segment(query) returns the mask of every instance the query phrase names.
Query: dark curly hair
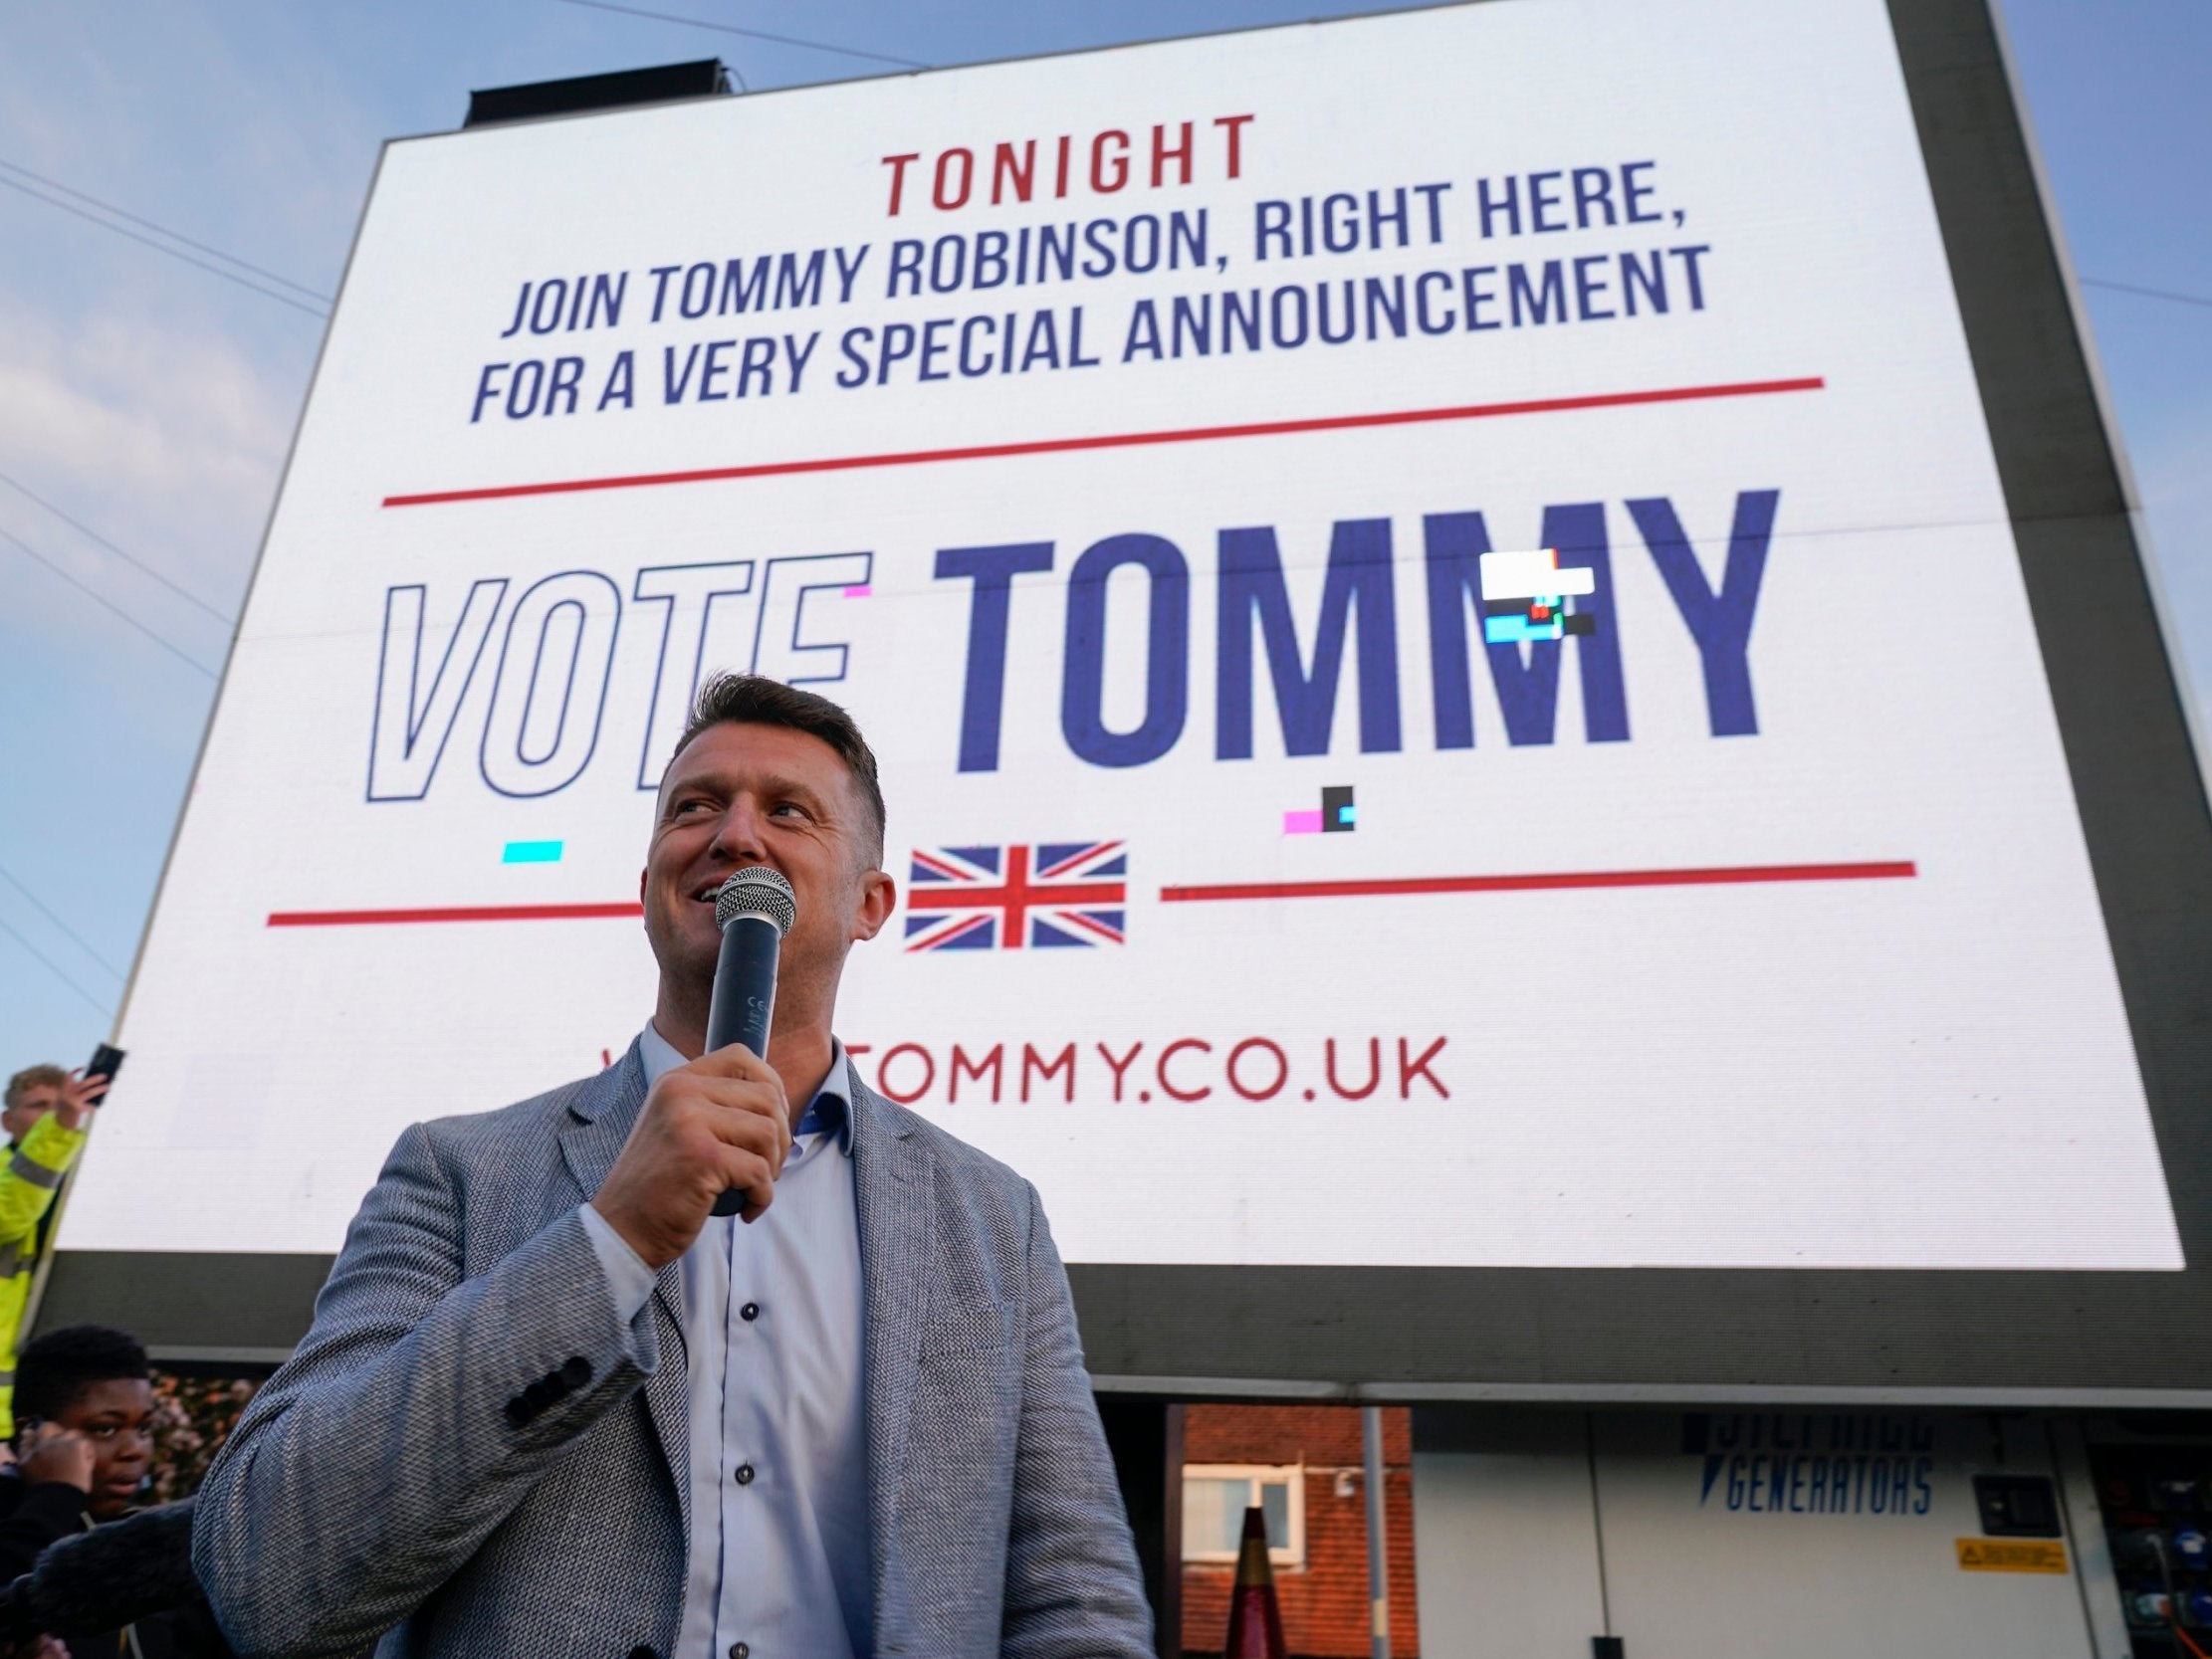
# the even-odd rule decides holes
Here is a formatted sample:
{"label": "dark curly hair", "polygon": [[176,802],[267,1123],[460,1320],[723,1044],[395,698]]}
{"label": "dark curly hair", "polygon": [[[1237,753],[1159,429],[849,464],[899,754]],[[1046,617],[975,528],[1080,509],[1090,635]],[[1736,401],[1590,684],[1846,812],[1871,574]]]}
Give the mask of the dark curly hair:
{"label": "dark curly hair", "polygon": [[80,1325],[47,1332],[24,1347],[18,1356],[13,1411],[19,1422],[30,1419],[51,1419],[71,1407],[91,1384],[113,1379],[142,1380],[150,1377],[147,1353],[136,1338],[121,1330],[96,1325]]}

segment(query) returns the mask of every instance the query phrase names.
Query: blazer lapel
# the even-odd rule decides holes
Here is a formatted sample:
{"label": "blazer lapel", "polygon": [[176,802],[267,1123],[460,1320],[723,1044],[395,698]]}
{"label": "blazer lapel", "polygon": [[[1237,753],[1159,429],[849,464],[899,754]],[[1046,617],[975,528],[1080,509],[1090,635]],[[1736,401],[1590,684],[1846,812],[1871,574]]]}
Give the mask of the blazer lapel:
{"label": "blazer lapel", "polygon": [[[631,1047],[613,1067],[587,1083],[570,1105],[571,1120],[560,1137],[562,1155],[583,1200],[594,1194],[609,1173],[642,1107],[647,1088],[639,1044],[634,1038]],[[677,1333],[677,1353],[683,1354],[681,1277],[673,1262],[659,1271],[654,1288],[655,1300]]]}
{"label": "blazer lapel", "polygon": [[623,1056],[603,1072],[583,1083],[569,1103],[570,1120],[560,1132],[560,1146],[564,1160],[583,1197],[588,1198],[602,1184],[625,1141],[647,1091],[639,1042],[634,1040]]}
{"label": "blazer lapel", "polygon": [[856,1079],[853,1088],[854,1169],[863,1283],[865,1401],[867,1427],[871,1576],[878,1637],[893,1626],[886,1603],[898,1590],[894,1545],[904,1454],[932,1262],[935,1201],[935,1159],[900,1115]]}
{"label": "blazer lapel", "polygon": [[[584,1085],[570,1104],[570,1120],[560,1134],[560,1152],[582,1200],[590,1198],[604,1181],[641,1110],[647,1087],[639,1045],[636,1040],[618,1063]],[[657,1273],[653,1292],[654,1322],[661,1362],[643,1388],[649,1413],[682,1509],[688,1553],[691,1526],[688,1433],[688,1354],[683,1336],[680,1266],[672,1261]]]}

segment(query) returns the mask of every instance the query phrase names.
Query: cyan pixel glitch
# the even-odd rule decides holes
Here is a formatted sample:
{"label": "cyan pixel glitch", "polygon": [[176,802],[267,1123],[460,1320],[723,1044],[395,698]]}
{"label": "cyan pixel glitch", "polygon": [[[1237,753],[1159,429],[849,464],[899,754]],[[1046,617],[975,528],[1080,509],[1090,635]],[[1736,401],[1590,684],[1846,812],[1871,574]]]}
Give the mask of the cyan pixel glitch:
{"label": "cyan pixel glitch", "polygon": [[1595,634],[1595,616],[1574,612],[1568,601],[1595,593],[1596,573],[1590,568],[1560,568],[1556,549],[1482,553],[1478,559],[1484,638],[1489,644],[1513,644],[1538,640],[1558,640],[1566,636]]}
{"label": "cyan pixel glitch", "polygon": [[564,842],[556,840],[544,841],[511,841],[504,846],[502,862],[508,864],[555,863],[561,860]]}

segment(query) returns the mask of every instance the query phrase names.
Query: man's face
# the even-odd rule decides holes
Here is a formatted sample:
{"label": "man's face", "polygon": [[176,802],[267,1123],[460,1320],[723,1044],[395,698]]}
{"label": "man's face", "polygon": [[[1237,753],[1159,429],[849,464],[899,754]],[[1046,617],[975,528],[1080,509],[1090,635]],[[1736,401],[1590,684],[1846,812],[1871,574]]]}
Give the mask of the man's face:
{"label": "man's face", "polygon": [[0,1112],[0,1126],[11,1141],[20,1141],[38,1121],[60,1105],[63,1097],[61,1087],[50,1084],[40,1084],[27,1087],[20,1091],[17,1101]]}
{"label": "man's face", "polygon": [[712,984],[720,942],[714,900],[722,882],[737,869],[762,863],[783,874],[795,893],[797,918],[780,954],[778,1002],[832,995],[848,943],[874,935],[888,917],[895,897],[891,879],[875,868],[874,830],[855,779],[835,751],[813,735],[783,727],[726,722],[701,732],[673,763],[662,784],[641,892],[648,936],[664,976],[699,987]]}
{"label": "man's face", "polygon": [[152,1392],[147,1380],[111,1378],[87,1384],[72,1404],[55,1415],[57,1424],[87,1437],[94,1449],[95,1460],[87,1511],[97,1521],[112,1520],[133,1504],[151,1460]]}

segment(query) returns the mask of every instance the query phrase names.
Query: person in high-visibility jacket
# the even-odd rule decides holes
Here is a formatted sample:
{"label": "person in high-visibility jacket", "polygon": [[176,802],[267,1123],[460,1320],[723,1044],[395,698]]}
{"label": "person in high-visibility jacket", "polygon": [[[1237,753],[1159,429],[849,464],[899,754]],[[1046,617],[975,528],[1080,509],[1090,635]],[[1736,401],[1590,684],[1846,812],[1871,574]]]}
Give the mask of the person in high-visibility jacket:
{"label": "person in high-visibility jacket", "polygon": [[8,1155],[0,1170],[0,1439],[13,1439],[15,1428],[12,1409],[19,1329],[37,1264],[46,1245],[54,1196],[86,1141],[91,1118],[108,1085],[106,1077],[81,1078],[56,1066],[39,1064],[19,1072],[7,1082],[0,1125],[9,1139]]}

